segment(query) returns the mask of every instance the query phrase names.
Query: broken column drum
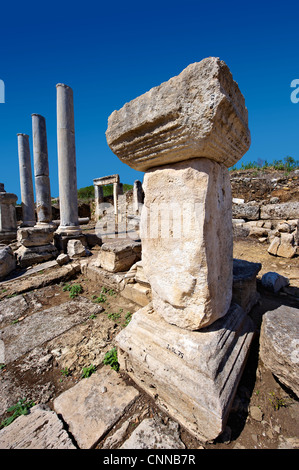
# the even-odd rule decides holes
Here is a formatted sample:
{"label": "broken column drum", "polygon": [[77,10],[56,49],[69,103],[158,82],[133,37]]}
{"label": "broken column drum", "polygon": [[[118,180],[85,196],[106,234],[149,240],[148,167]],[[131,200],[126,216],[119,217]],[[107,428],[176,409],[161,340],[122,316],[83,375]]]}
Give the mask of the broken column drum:
{"label": "broken column drum", "polygon": [[71,88],[64,84],[57,84],[57,134],[58,156],[59,188],[60,220],[60,225],[56,233],[70,235],[81,234],[78,217],[77,179],[76,166],[75,136],[74,119],[73,92]]}
{"label": "broken column drum", "polygon": [[108,145],[120,160],[136,170],[145,172],[143,186],[145,199],[141,215],[142,262],[144,273],[152,289],[152,303],[135,313],[129,325],[116,338],[121,366],[150,395],[157,398],[157,404],[185,426],[198,438],[204,440],[214,439],[223,431],[237,386],[247,357],[254,330],[249,317],[239,305],[232,304],[233,254],[231,191],[228,169],[240,159],[250,146],[250,133],[248,127],[248,116],[244,98],[225,63],[218,58],[211,57],[190,65],[177,76],[128,103],[109,117],[106,135]]}
{"label": "broken column drum", "polygon": [[17,134],[18,140],[18,151],[19,161],[20,181],[21,190],[22,212],[22,226],[34,226],[36,222],[35,218],[34,195],[33,188],[32,173],[30,153],[29,140],[29,136],[25,134],[21,133]]}
{"label": "broken column drum", "polygon": [[51,196],[49,173],[48,154],[47,142],[46,123],[45,118],[38,114],[32,114],[33,147],[35,184],[36,197],[37,225],[49,224],[52,219]]}

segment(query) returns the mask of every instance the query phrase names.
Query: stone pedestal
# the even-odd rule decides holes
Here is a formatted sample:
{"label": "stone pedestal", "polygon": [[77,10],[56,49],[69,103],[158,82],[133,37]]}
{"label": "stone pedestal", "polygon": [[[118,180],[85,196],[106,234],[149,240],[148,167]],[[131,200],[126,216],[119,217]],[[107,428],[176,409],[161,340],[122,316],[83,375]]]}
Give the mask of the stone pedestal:
{"label": "stone pedestal", "polygon": [[156,400],[157,404],[185,427],[199,440],[206,441],[215,439],[224,429],[239,380],[241,376],[253,336],[253,327],[250,319],[238,305],[232,305],[227,314],[212,325],[195,332],[188,331],[169,324],[149,304],[134,314],[130,323],[117,337],[119,352],[118,358],[121,368],[127,372],[137,384]]}
{"label": "stone pedestal", "polygon": [[228,168],[238,161],[249,148],[250,140],[247,111],[244,99],[226,64],[217,58],[211,57],[187,67],[182,73],[132,101],[118,111],[114,111],[108,119],[107,142],[113,152],[125,163],[134,169],[146,172],[143,184],[145,198],[141,216],[140,232],[142,244],[142,262],[145,276],[151,286],[153,304],[135,313],[128,327],[117,336],[121,365],[141,387],[157,399],[157,403],[172,415],[198,437],[205,440],[215,439],[224,428],[237,385],[245,363],[252,337],[252,324],[240,306],[231,304],[233,277],[233,251],[231,193]]}
{"label": "stone pedestal", "polygon": [[4,189],[4,185],[1,183],[0,190],[0,243],[9,243],[17,238],[17,227],[16,212],[15,205],[18,199],[16,195],[11,193],[7,193]]}
{"label": "stone pedestal", "polygon": [[30,153],[29,140],[29,136],[25,134],[18,134],[18,151],[19,161],[20,181],[21,189],[22,211],[22,226],[26,227],[29,226],[34,226],[36,222],[35,217],[34,195],[33,190],[32,174]]}
{"label": "stone pedestal", "polygon": [[53,241],[55,226],[39,226],[37,225],[34,227],[19,228],[17,235],[18,240],[21,246],[16,252],[18,262],[21,267],[27,267],[31,265],[47,261],[51,259],[55,259],[59,253],[56,247],[54,246]]}

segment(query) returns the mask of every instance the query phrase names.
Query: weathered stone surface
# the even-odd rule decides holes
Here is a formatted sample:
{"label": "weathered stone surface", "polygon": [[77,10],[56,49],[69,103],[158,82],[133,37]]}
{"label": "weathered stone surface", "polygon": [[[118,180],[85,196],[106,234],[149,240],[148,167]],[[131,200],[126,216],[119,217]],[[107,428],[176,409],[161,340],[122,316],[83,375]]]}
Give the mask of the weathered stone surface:
{"label": "weathered stone surface", "polygon": [[12,250],[10,246],[2,245],[0,245],[0,280],[4,279],[8,274],[16,268],[16,259]]}
{"label": "weathered stone surface", "polygon": [[74,259],[77,258],[84,257],[88,254],[85,247],[80,240],[76,239],[72,239],[68,241],[67,246],[67,253],[69,257]]}
{"label": "weathered stone surface", "polygon": [[5,361],[7,364],[23,355],[37,346],[58,336],[71,327],[84,321],[92,314],[102,311],[101,307],[82,297],[79,299],[69,301],[59,306],[55,306],[45,310],[32,314],[16,324],[9,325],[2,329],[0,333],[0,338],[3,342],[5,347]]}
{"label": "weathered stone surface", "polygon": [[299,202],[293,201],[294,202],[289,202],[278,204],[270,204],[261,206],[261,210],[260,219],[283,219],[285,220],[290,219],[295,219],[299,218]]}
{"label": "weathered stone surface", "polygon": [[20,317],[26,312],[28,308],[28,304],[23,296],[17,296],[10,298],[4,299],[1,301],[0,316],[0,325],[5,323],[10,322],[10,323]]}
{"label": "weathered stone surface", "polygon": [[56,258],[58,254],[57,248],[51,244],[47,244],[49,245],[35,246],[27,247],[22,245],[16,252],[17,260],[21,267],[27,267],[37,263],[40,263]]}
{"label": "weathered stone surface", "polygon": [[63,253],[61,254],[56,258],[56,262],[61,266],[69,262],[70,260],[70,259],[69,255]]}
{"label": "weathered stone surface", "polygon": [[233,218],[238,219],[254,220],[258,220],[259,219],[260,209],[259,205],[254,205],[250,203],[239,203],[237,204],[233,204],[232,207],[232,214]]}
{"label": "weathered stone surface", "polygon": [[267,289],[275,293],[277,293],[284,287],[288,286],[289,284],[289,280],[285,277],[275,272],[267,272],[262,276],[261,281],[262,285]]}
{"label": "weathered stone surface", "polygon": [[232,249],[233,245],[232,232],[231,201],[230,184],[228,170],[222,165],[204,158],[200,158],[149,171],[145,174],[144,183],[145,199],[141,217],[142,261],[144,273],[151,286],[154,309],[168,322],[187,329],[198,329],[208,325],[227,313],[230,305],[232,293],[233,260]]}
{"label": "weathered stone surface", "polygon": [[296,248],[294,245],[294,236],[290,233],[281,233],[280,240],[280,244],[277,250],[277,256],[280,256],[286,258],[291,258],[295,256],[296,252]]}
{"label": "weathered stone surface", "polygon": [[260,339],[260,356],[265,366],[285,385],[289,388],[299,397],[299,309],[294,308],[283,305],[274,310],[266,312],[263,316]]}
{"label": "weathered stone surface", "polygon": [[137,283],[132,283],[134,284],[129,284],[122,290],[121,295],[126,298],[141,306],[146,306],[152,299],[151,291],[150,287]]}
{"label": "weathered stone surface", "polygon": [[[139,393],[133,386],[127,386],[118,373],[111,369],[104,367],[100,371],[93,374],[62,394],[54,400],[54,408],[57,413],[62,415],[63,419],[68,425],[70,431],[81,449],[86,449],[94,447],[103,436],[118,420],[122,415],[127,407],[137,399]],[[99,393],[104,385],[108,390],[104,393]]]}
{"label": "weathered stone surface", "polygon": [[16,239],[17,233],[17,229],[16,210],[15,205],[18,198],[15,194],[7,193],[4,189],[4,184],[3,187],[3,191],[0,190],[0,242],[5,243],[10,243],[11,241]]}
{"label": "weathered stone surface", "polygon": [[277,255],[277,251],[280,244],[280,237],[274,237],[271,242],[269,246],[267,251],[271,254],[275,256]]}
{"label": "weathered stone surface", "polygon": [[206,157],[230,167],[239,160],[248,149],[250,144],[250,135],[248,127],[248,115],[244,99],[226,64],[218,58],[210,57],[198,63],[191,64],[177,76],[124,105],[122,109],[113,112],[108,119],[108,127],[106,134],[108,144],[119,159],[136,170],[144,171],[154,167],[198,157]]}
{"label": "weathered stone surface", "polygon": [[214,439],[223,431],[237,386],[244,366],[253,335],[253,326],[250,319],[239,306],[233,305],[227,314],[208,327],[197,331],[188,331],[166,323],[164,319],[154,311],[151,304],[134,313],[128,326],[117,335],[116,339],[119,349],[118,359],[122,368],[126,371],[140,387],[157,400],[157,404],[199,439],[207,440]]}
{"label": "weathered stone surface", "polygon": [[261,263],[254,263],[243,260],[237,259],[233,259],[233,294],[232,301],[237,304],[241,306],[246,313],[249,313],[252,308],[257,302],[259,298],[259,295],[257,291],[256,281],[256,277],[262,266]]}
{"label": "weathered stone surface", "polygon": [[141,259],[141,242],[128,239],[116,239],[109,241],[105,242],[102,246],[99,255],[99,263],[102,268],[108,271],[113,272],[121,272],[126,271],[130,269],[132,265]]}
{"label": "weathered stone surface", "polygon": [[15,421],[5,428],[0,431],[0,449],[76,449],[67,433],[63,428],[63,424],[54,412],[44,406],[37,405],[31,409],[29,414],[18,417]]}
{"label": "weathered stone surface", "polygon": [[185,445],[181,440],[179,434],[179,425],[170,419],[166,425],[161,420],[153,418],[149,418],[143,420],[133,432],[130,437],[120,448],[123,449],[184,449]]}
{"label": "weathered stone surface", "polygon": [[17,234],[17,239],[19,243],[26,247],[39,246],[47,245],[52,243],[53,241],[55,227],[49,227],[51,226],[44,227],[42,226],[38,227],[37,226],[33,227],[19,228]]}

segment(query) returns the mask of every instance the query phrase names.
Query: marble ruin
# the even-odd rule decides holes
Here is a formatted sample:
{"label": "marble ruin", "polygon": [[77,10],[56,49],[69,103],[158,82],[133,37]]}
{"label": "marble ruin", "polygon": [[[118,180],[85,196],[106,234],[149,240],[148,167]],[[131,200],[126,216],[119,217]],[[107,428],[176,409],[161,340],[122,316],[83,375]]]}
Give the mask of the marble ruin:
{"label": "marble ruin", "polygon": [[[79,217],[77,182],[73,93],[69,86],[61,83],[56,84],[57,102],[57,130],[60,220],[52,220],[52,206],[47,141],[46,120],[41,114],[32,114],[32,124],[35,201],[28,134],[17,134],[22,210],[22,220],[18,227],[16,215],[17,196],[6,191],[0,182],[0,280],[5,279],[13,270],[56,259],[58,267],[75,260],[76,266],[70,268],[73,278],[79,272],[100,286],[106,286],[135,304],[137,310],[130,321],[115,337],[120,368],[166,412],[201,442],[213,441],[224,431],[254,335],[254,327],[249,313],[260,297],[255,278],[263,265],[233,258],[233,236],[236,230],[252,230],[249,220],[255,220],[257,210],[253,205],[232,197],[231,184],[228,168],[240,160],[250,146],[250,134],[245,100],[227,65],[218,58],[210,57],[185,68],[181,73],[128,103],[110,115],[106,135],[108,145],[121,161],[136,170],[145,172],[143,183],[136,180],[131,191],[125,194],[118,173],[93,179],[95,193],[93,233],[82,231],[81,224],[90,222],[88,217]],[[298,205],[291,213],[294,222],[278,224],[268,251],[275,255],[283,251],[283,256],[291,257],[298,253]],[[276,364],[277,353],[270,355],[272,327],[269,322],[262,331],[264,362],[270,361],[285,384],[293,383],[291,357]],[[113,185],[113,199],[104,197],[104,185]],[[56,399],[56,411],[61,405],[69,407],[70,392],[66,405]],[[97,401],[102,399],[95,384],[93,391]],[[293,389],[298,394],[298,382]],[[96,246],[95,254],[88,251]],[[246,211],[243,223],[239,222]]]}
{"label": "marble ruin", "polygon": [[7,193],[4,188],[4,184],[0,182],[0,243],[9,243],[16,239],[17,233],[17,223],[16,216],[15,205],[18,199],[16,195],[12,193]]}
{"label": "marble ruin", "polygon": [[108,145],[121,161],[138,170],[145,171],[144,184],[145,201],[141,216],[142,263],[144,272],[152,291],[152,303],[136,312],[128,327],[117,336],[121,366],[136,382],[152,396],[158,396],[159,404],[199,438],[212,439],[218,436],[223,430],[253,335],[251,320],[240,306],[232,303],[233,266],[232,205],[228,168],[239,160],[250,146],[247,111],[243,97],[226,64],[216,58],[209,58],[187,67],[182,73],[132,101],[109,116],[106,134]]}

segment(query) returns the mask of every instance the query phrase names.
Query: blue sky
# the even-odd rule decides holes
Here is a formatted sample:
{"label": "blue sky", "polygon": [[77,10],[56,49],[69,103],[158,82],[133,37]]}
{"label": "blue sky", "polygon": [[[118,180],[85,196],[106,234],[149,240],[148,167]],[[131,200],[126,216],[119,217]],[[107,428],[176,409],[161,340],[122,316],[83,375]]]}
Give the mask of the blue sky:
{"label": "blue sky", "polygon": [[31,113],[39,113],[46,117],[52,197],[58,196],[57,146],[56,129],[56,84],[62,82],[72,87],[74,93],[77,167],[78,188],[91,185],[94,178],[119,172],[122,183],[133,183],[135,179],[143,180],[143,175],[120,162],[107,145],[105,135],[109,115],[129,101],[181,72],[188,65],[209,56],[218,56],[227,63],[244,96],[249,115],[249,123],[252,139],[251,147],[240,162],[263,160],[271,161],[281,159],[288,155],[299,161],[299,105],[291,102],[291,81],[299,78],[299,62],[298,5],[294,2],[253,1],[249,2],[231,1],[206,1],[182,0],[142,2],[116,0],[112,2],[94,1],[77,2],[36,1],[1,3],[0,56],[0,78],[5,82],[5,103],[0,105],[0,182],[4,182],[6,191],[16,193],[20,199],[20,189],[16,133],[29,133],[32,154],[32,138]]}

